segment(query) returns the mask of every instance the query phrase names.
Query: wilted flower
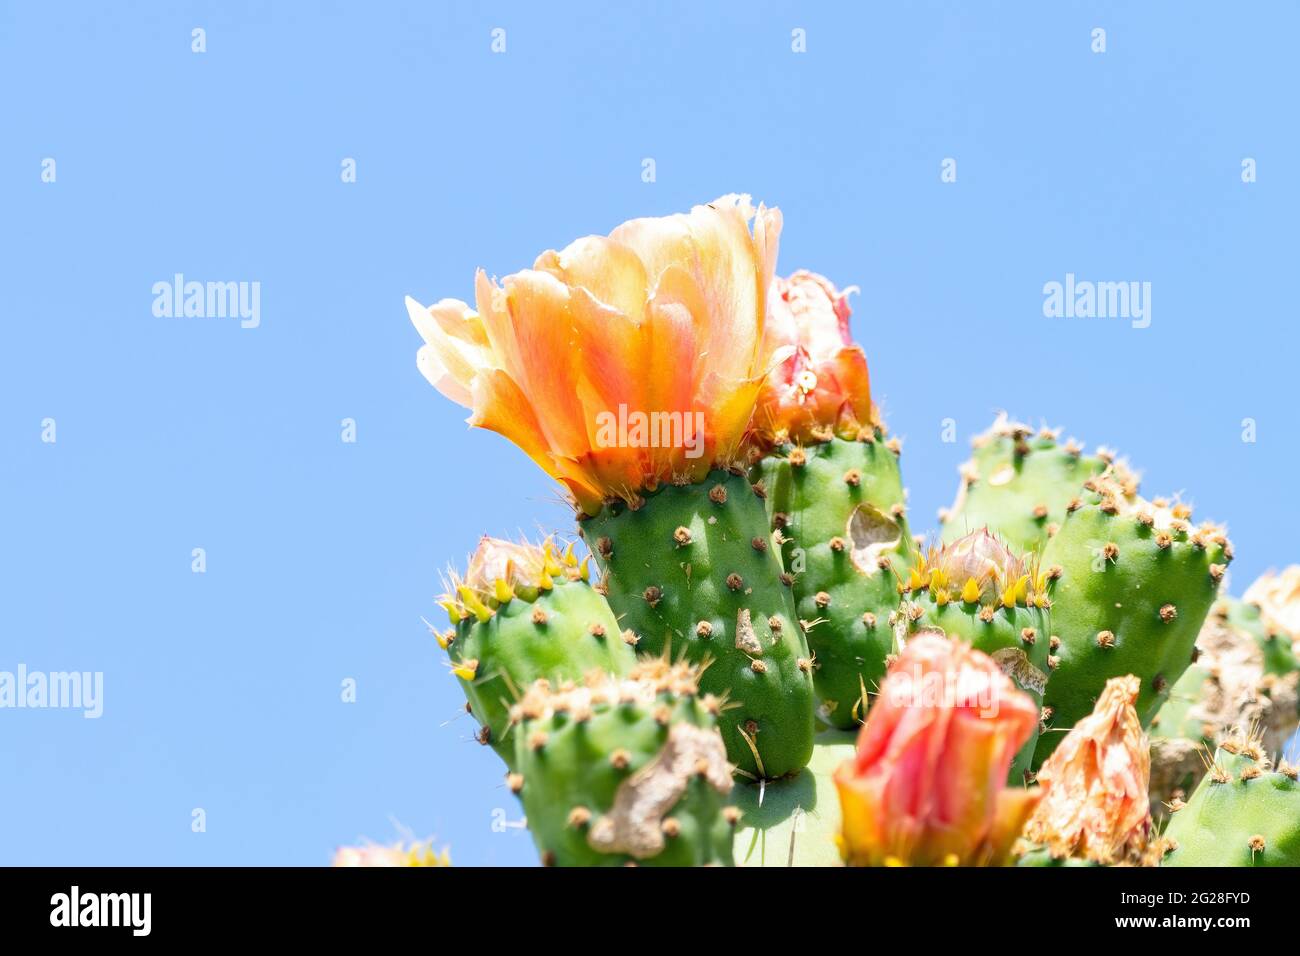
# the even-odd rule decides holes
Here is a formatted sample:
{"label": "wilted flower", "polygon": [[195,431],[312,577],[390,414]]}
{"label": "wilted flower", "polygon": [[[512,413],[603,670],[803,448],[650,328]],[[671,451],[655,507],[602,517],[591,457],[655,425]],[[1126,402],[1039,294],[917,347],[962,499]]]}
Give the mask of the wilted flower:
{"label": "wilted flower", "polygon": [[1153,827],[1149,804],[1150,759],[1149,742],[1134,708],[1142,685],[1138,677],[1129,675],[1109,680],[1090,715],[1077,722],[1036,774],[1043,797],[1026,827],[1025,838],[1046,847],[1054,857],[1076,857],[1103,864],[1134,863],[1154,865],[1151,841]]}

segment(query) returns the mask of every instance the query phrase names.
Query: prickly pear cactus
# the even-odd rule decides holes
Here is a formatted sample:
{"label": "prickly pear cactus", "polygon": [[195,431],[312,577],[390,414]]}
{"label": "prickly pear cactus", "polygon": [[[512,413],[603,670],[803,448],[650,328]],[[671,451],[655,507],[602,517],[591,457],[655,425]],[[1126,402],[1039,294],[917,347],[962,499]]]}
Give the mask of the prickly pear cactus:
{"label": "prickly pear cactus", "polygon": [[732,865],[733,829],[740,815],[726,800],[732,788],[731,771],[717,727],[719,699],[698,693],[696,668],[655,658],[639,664],[624,678],[594,672],[583,683],[552,686],[544,681],[534,684],[512,710],[518,770],[507,777],[508,786],[521,797],[531,832],[546,865],[581,866],[637,864],[659,866]]}
{"label": "prickly pear cactus", "polygon": [[984,526],[995,530],[1016,552],[1040,551],[1053,529],[1064,520],[1066,505],[1079,493],[1086,480],[1104,471],[1113,456],[1102,448],[1089,457],[1073,439],[1061,444],[1058,430],[1043,429],[1036,433],[1029,426],[1010,421],[1004,412],[990,429],[973,440],[974,454],[960,469],[961,483],[953,506],[940,512],[942,541],[950,542]]}
{"label": "prickly pear cactus", "polygon": [[1151,793],[1154,812],[1161,814],[1175,796],[1185,798],[1207,770],[1202,752],[1237,727],[1254,727],[1266,752],[1279,752],[1300,720],[1299,672],[1279,674],[1268,669],[1278,661],[1278,645],[1262,631],[1241,625],[1244,609],[1247,624],[1259,622],[1237,599],[1223,598],[1216,603],[1197,638],[1197,660],[1182,676],[1152,722],[1152,770]]}
{"label": "prickly pear cactus", "polygon": [[1067,505],[1067,517],[1058,533],[1049,540],[1042,559],[1051,584],[1052,628],[1060,643],[1049,661],[1051,673],[1044,699],[1047,729],[1040,735],[1034,766],[1041,764],[1070,727],[1091,710],[1107,679],[1133,673],[1143,682],[1136,708],[1143,725],[1147,726],[1193,659],[1195,642],[1233,553],[1222,530],[1212,525],[1192,526],[1189,507],[1131,497],[1124,483],[1107,475],[1089,480],[1083,496]]}
{"label": "prickly pear cactus", "polygon": [[454,624],[450,631],[433,633],[449,656],[452,670],[465,692],[469,709],[480,725],[478,740],[493,747],[511,767],[516,749],[508,736],[511,706],[528,685],[542,677],[556,681],[577,679],[592,669],[625,675],[635,663],[636,654],[605,600],[588,582],[588,565],[576,559],[571,546],[560,552],[550,539],[538,547],[483,537],[463,579],[454,578],[442,604]]}
{"label": "prickly pear cactus", "polygon": [[1207,773],[1185,805],[1178,800],[1164,834],[1167,852],[1162,866],[1300,866],[1300,786],[1297,782],[1297,768],[1283,761],[1274,768],[1257,738],[1237,735],[1221,742]]}
{"label": "prickly pear cactus", "polygon": [[814,723],[811,655],[794,609],[791,575],[785,573],[774,550],[762,499],[741,471],[714,470],[703,483],[662,486],[633,507],[621,501],[606,504],[598,515],[580,518],[581,532],[603,570],[600,585],[623,626],[636,634],[642,653],[666,653],[698,663],[711,662],[700,678],[702,692],[726,697],[732,705],[720,723],[729,759],[752,777],[776,778],[801,769],[811,756]]}
{"label": "prickly pear cactus", "polygon": [[814,685],[822,719],[835,728],[852,728],[864,719],[865,694],[875,692],[884,676],[886,657],[895,649],[887,619],[898,603],[897,583],[908,572],[913,545],[908,526],[898,460],[900,446],[895,439],[886,440],[882,430],[863,428],[858,441],[835,437],[802,446],[784,445],[772,451],[756,466],[767,492],[768,509],[793,586],[798,615],[807,628],[807,639],[815,662]]}
{"label": "prickly pear cactus", "polygon": [[[1040,709],[1048,679],[1047,664],[1053,638],[1044,577],[1032,562],[1019,557],[986,529],[980,529],[942,547],[931,548],[926,555],[916,554],[915,565],[903,586],[907,596],[894,618],[910,634],[935,631],[962,640],[991,657]],[[1007,783],[1026,783],[1038,736],[1036,728],[1012,762]]]}

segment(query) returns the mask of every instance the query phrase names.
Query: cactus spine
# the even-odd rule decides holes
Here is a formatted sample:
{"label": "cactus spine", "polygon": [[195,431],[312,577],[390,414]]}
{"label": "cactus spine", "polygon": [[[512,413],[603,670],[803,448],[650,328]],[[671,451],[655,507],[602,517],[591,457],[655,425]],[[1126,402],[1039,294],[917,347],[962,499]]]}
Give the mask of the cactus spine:
{"label": "cactus spine", "polygon": [[536,682],[513,709],[517,771],[508,777],[510,788],[520,795],[534,839],[546,865],[731,865],[736,811],[725,803],[733,784],[715,719],[721,708],[718,698],[697,693],[698,670],[683,663],[672,665],[664,659],[646,659],[623,678],[594,672],[581,684]]}
{"label": "cactus spine", "polygon": [[762,499],[741,471],[714,470],[703,483],[662,486],[632,505],[620,501],[606,504],[598,515],[580,518],[581,531],[602,569],[600,585],[624,627],[636,634],[641,652],[653,655],[668,653],[708,667],[699,678],[702,692],[726,697],[734,705],[720,724],[729,759],[751,777],[775,778],[801,769],[811,756],[814,727],[811,655],[797,617],[790,588],[794,578],[784,572],[772,545]]}
{"label": "cactus spine", "polygon": [[827,435],[825,441],[803,445],[782,444],[762,459],[757,469],[767,490],[767,502],[786,567],[792,575],[798,616],[807,628],[807,641],[815,659],[814,685],[822,719],[834,727],[851,728],[865,718],[865,694],[875,692],[884,676],[887,656],[894,650],[893,634],[886,621],[898,602],[897,582],[908,573],[913,545],[907,522],[898,458],[900,447],[896,440],[886,440],[881,428],[863,428],[856,441]]}

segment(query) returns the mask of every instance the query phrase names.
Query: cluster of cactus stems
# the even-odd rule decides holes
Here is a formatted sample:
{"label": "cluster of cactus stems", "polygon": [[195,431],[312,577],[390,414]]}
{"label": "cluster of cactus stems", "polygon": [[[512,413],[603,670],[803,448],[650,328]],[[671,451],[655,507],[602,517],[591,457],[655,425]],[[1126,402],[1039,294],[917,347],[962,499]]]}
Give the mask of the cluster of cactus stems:
{"label": "cluster of cactus stems", "polygon": [[[451,625],[431,628],[486,743],[497,751],[546,865],[715,865],[841,861],[851,865],[1277,865],[1300,863],[1300,803],[1293,766],[1266,756],[1295,727],[1300,568],[1261,579],[1240,602],[1221,593],[1233,550],[1221,526],[1196,522],[1183,502],[1140,496],[1138,478],[1116,455],[999,417],[961,469],[959,492],[930,545],[912,533],[901,471],[901,451],[871,400],[865,352],[850,336],[848,294],[811,272],[775,275],[781,213],[731,195],[682,215],[629,221],[606,237],[587,237],[500,281],[476,276],[474,308],[455,299],[407,307],[424,341],[417,366],[440,392],[471,410],[470,424],[505,435],[569,492],[576,516],[573,540],[557,536],[535,545],[483,538],[463,575],[451,574],[442,603]],[[625,408],[682,425],[681,441],[602,441],[601,415]],[[431,852],[397,850],[374,856],[427,861]],[[817,826],[781,826],[798,814],[815,814]]]}

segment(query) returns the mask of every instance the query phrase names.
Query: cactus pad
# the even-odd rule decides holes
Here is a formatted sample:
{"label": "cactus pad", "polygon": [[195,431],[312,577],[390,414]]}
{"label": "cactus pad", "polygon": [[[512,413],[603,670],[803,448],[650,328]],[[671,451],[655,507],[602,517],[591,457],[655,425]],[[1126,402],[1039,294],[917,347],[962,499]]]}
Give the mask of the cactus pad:
{"label": "cactus pad", "polygon": [[1108,679],[1127,674],[1139,676],[1143,686],[1135,707],[1144,726],[1148,726],[1193,658],[1196,638],[1214,600],[1233,550],[1222,530],[1212,525],[1192,526],[1189,507],[1130,497],[1123,483],[1101,476],[1088,482],[1084,496],[1070,503],[1066,519],[1059,532],[1050,539],[1042,559],[1051,583],[1052,627],[1060,642],[1049,663],[1052,669],[1045,696],[1047,728],[1040,736],[1034,765],[1043,762],[1066,731],[1090,711]]}
{"label": "cactus pad", "polygon": [[1300,790],[1296,768],[1282,761],[1275,770],[1256,738],[1237,735],[1223,741],[1210,763],[1209,770],[1185,805],[1177,802],[1164,834],[1167,851],[1162,866],[1300,866]]}
{"label": "cactus pad", "polygon": [[720,725],[729,759],[752,777],[776,778],[804,767],[811,753],[814,724],[811,655],[794,609],[790,577],[784,574],[770,537],[763,502],[743,473],[714,470],[703,483],[663,486],[632,506],[619,502],[607,504],[597,516],[580,518],[581,531],[603,571],[600,584],[623,627],[635,633],[642,653],[667,654],[707,666],[700,679],[701,689],[732,703]]}
{"label": "cactus pad", "polygon": [[533,685],[512,711],[518,771],[507,778],[511,789],[519,794],[544,864],[565,866],[638,864],[662,866],[730,865],[737,812],[725,804],[732,787],[731,770],[715,720],[721,706],[717,698],[697,695],[697,669],[661,659],[642,661],[624,678],[594,672],[582,683],[553,687],[543,680]]}
{"label": "cactus pad", "polygon": [[527,686],[542,677],[555,681],[578,679],[593,669],[624,675],[636,662],[635,650],[624,639],[606,600],[588,582],[587,564],[577,562],[571,547],[560,553],[549,538],[540,548],[483,538],[464,578],[454,577],[442,603],[454,624],[450,632],[434,632],[438,642],[448,651],[452,672],[462,684],[470,711],[481,726],[476,738],[493,746],[509,766],[513,765],[514,747],[506,736],[510,726],[510,707]]}
{"label": "cactus pad", "polygon": [[886,657],[895,649],[886,618],[898,605],[897,581],[907,573],[913,544],[908,527],[898,461],[898,447],[878,430],[861,432],[862,440],[836,438],[802,447],[785,445],[766,456],[757,466],[766,487],[768,508],[780,540],[786,569],[793,574],[793,589],[799,618],[808,625],[807,640],[815,660],[814,685],[822,718],[834,727],[851,728],[863,720],[863,691],[874,693],[884,676]]}

